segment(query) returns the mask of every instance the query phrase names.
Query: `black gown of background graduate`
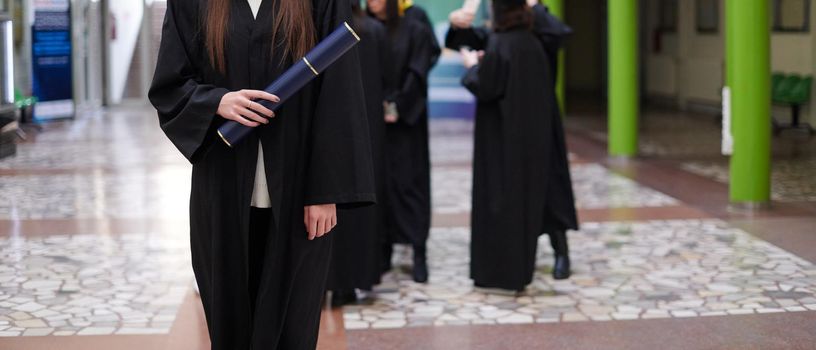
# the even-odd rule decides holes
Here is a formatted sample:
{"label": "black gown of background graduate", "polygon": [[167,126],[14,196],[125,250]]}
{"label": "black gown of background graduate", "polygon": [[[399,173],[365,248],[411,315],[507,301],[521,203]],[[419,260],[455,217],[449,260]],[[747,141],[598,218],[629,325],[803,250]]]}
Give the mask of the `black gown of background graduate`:
{"label": "black gown of background graduate", "polygon": [[[534,18],[534,22],[533,31],[543,46],[550,60],[550,68],[552,72],[557,71],[559,57],[558,53],[565,43],[568,37],[572,35],[573,30],[549,12],[548,8],[540,3],[532,7]],[[490,30],[486,28],[474,28],[460,29],[451,27],[446,35],[445,42],[446,47],[458,51],[461,47],[466,46],[474,50],[484,50],[486,46]],[[554,73],[553,80],[558,78]]]}
{"label": "black gown of background graduate", "polygon": [[[384,211],[381,205],[338,211],[338,226],[333,230],[334,242],[331,267],[327,285],[327,289],[335,291],[352,291],[356,289],[371,290],[373,286],[380,283],[381,248],[385,240],[385,232]],[[357,48],[362,69],[362,78],[372,149],[377,198],[384,198],[385,165],[384,160],[385,121],[383,102],[390,85],[386,80],[385,64],[390,62],[390,51],[385,27],[378,21],[365,15],[355,16],[354,27],[362,39]]]}
{"label": "black gown of background graduate", "polygon": [[386,125],[386,224],[388,232],[389,243],[410,243],[416,248],[424,248],[430,228],[431,216],[430,163],[428,131],[428,76],[435,58],[439,56],[439,49],[433,45],[432,35],[425,26],[416,21],[402,19],[393,34],[389,33],[392,60],[386,70],[394,76],[388,80],[394,83],[394,91],[386,99],[397,103],[399,122]]}
{"label": "black gown of background graduate", "polygon": [[[215,130],[224,122],[216,113],[221,98],[226,92],[242,89],[263,89],[291,64],[291,59],[282,56],[281,50],[272,50],[271,35],[276,1],[263,0],[256,21],[247,1],[230,1],[230,19],[226,39],[226,74],[217,73],[208,62],[200,24],[207,5],[206,0],[169,0],[157,66],[149,97],[158,112],[161,129],[193,165],[190,213],[192,261],[202,299],[213,349],[315,349],[321,304],[329,265],[332,237],[308,241],[304,223],[304,205],[336,203],[342,207],[369,204],[375,200],[368,130],[357,53],[352,51],[286,103],[269,125],[261,127],[232,149],[219,140]],[[253,313],[248,288],[248,226],[259,140],[263,140],[267,180],[273,209],[260,285]],[[319,41],[351,17],[348,0],[312,0],[314,21]]]}
{"label": "black gown of background graduate", "polygon": [[426,11],[421,7],[417,5],[413,5],[405,9],[403,16],[403,20],[411,20],[416,21],[422,24],[431,34],[432,44],[433,48],[437,54],[433,57],[431,66],[435,66],[438,60],[441,53],[441,49],[438,41],[436,37],[434,27]]}
{"label": "black gown of background graduate", "polygon": [[535,269],[538,237],[542,234],[578,228],[563,129],[556,100],[549,58],[537,37],[529,31],[518,30],[489,35],[483,63],[467,71],[462,83],[478,98],[475,132],[471,259],[471,275],[477,286],[515,290],[521,290],[532,282]]}

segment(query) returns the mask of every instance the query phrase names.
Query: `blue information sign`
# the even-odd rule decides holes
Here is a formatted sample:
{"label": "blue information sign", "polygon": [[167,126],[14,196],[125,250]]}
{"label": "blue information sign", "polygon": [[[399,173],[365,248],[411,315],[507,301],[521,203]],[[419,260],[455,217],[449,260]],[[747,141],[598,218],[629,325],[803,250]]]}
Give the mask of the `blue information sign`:
{"label": "blue information sign", "polygon": [[68,0],[35,1],[34,22],[32,28],[32,67],[33,93],[39,100],[34,111],[34,119],[39,120],[45,120],[74,117],[72,66],[71,27],[70,6]]}

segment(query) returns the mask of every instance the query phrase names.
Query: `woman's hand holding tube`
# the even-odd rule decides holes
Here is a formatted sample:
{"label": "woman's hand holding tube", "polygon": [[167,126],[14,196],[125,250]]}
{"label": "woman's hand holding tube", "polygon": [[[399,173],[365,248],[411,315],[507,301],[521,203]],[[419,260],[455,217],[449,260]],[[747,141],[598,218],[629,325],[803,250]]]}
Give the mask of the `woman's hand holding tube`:
{"label": "woman's hand holding tube", "polygon": [[308,235],[308,239],[311,240],[322,237],[329,233],[337,224],[336,204],[327,204],[323,205],[306,206],[304,212],[304,222]]}
{"label": "woman's hand holding tube", "polygon": [[269,124],[268,118],[272,118],[276,115],[273,111],[261,105],[255,100],[266,100],[275,103],[281,102],[277,96],[266,92],[258,90],[241,90],[239,91],[231,92],[224,95],[221,100],[218,109],[217,114],[225,119],[234,121],[249,127],[256,127],[262,124]]}

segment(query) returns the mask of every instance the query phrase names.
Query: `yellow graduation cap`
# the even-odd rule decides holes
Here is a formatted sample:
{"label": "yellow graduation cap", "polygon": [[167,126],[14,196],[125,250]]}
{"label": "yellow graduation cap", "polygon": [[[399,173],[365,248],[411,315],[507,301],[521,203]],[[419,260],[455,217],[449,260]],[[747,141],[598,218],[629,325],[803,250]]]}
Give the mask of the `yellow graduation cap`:
{"label": "yellow graduation cap", "polygon": [[402,16],[404,15],[405,10],[413,6],[413,0],[399,0],[399,15]]}

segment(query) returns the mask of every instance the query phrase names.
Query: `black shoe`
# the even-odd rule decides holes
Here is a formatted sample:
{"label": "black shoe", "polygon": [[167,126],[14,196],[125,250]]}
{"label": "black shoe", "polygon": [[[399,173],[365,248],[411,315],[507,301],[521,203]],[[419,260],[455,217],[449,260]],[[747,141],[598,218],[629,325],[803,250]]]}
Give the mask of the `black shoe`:
{"label": "black shoe", "polygon": [[555,261],[553,268],[553,278],[557,280],[561,280],[569,278],[571,275],[571,265],[569,255],[568,241],[566,231],[557,231],[550,234],[550,239],[551,245],[554,251]]}
{"label": "black shoe", "polygon": [[552,273],[554,280],[561,280],[568,279],[571,275],[571,265],[570,261],[569,256],[555,256],[555,262]]}
{"label": "black shoe", "polygon": [[425,247],[418,248],[416,246],[414,249],[413,274],[413,278],[415,282],[420,283],[426,283],[428,280],[428,271]]}
{"label": "black shoe", "polygon": [[345,305],[352,304],[357,302],[357,293],[353,290],[348,291],[342,290],[332,292],[331,306],[335,308],[341,307]]}

